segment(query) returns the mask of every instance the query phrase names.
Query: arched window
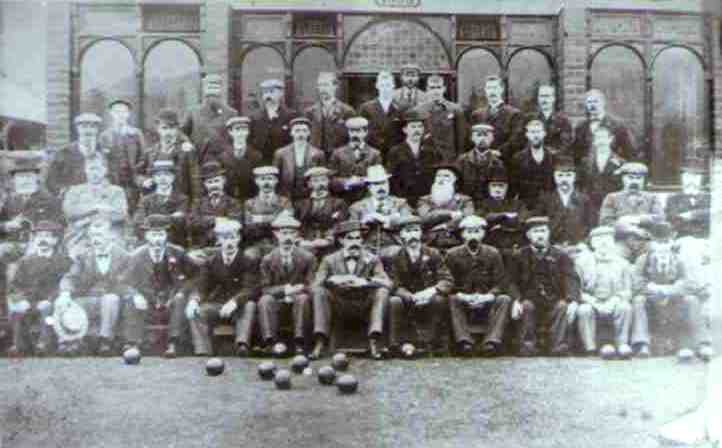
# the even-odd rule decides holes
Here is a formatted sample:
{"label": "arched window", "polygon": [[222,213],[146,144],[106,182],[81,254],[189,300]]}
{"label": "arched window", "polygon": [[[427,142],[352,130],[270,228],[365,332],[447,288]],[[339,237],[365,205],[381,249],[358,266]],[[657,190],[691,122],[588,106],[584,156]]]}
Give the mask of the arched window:
{"label": "arched window", "polygon": [[310,47],[303,50],[296,56],[293,67],[295,107],[300,111],[313,104],[317,97],[317,91],[316,84],[319,72],[336,72],[336,65],[333,57],[326,49],[318,47]]}
{"label": "arched window", "polygon": [[200,84],[201,66],[198,56],[190,46],[180,41],[174,40],[168,40],[159,43],[152,48],[145,59],[144,72],[144,120],[146,129],[153,129],[156,115],[162,108],[173,108],[181,117],[186,109],[200,102],[201,98],[201,88]]}
{"label": "arched window", "polygon": [[458,101],[464,109],[473,110],[486,105],[483,86],[484,80],[489,75],[501,75],[501,68],[498,60],[493,53],[485,49],[480,48],[476,48],[467,51],[462,55],[458,63],[458,88],[457,95]]}
{"label": "arched window", "polygon": [[509,102],[520,109],[525,112],[532,111],[536,105],[535,93],[540,84],[552,84],[552,72],[549,61],[545,55],[539,51],[531,49],[523,49],[514,54],[510,60],[508,69],[509,91]]}
{"label": "arched window", "polygon": [[278,79],[285,83],[285,66],[284,61],[280,53],[273,48],[262,46],[254,49],[247,53],[243,59],[241,73],[241,113],[248,114],[260,107],[259,88],[260,82],[267,79]]}
{"label": "arched window", "polygon": [[[631,132],[634,139],[633,144],[636,148],[644,144],[645,120],[644,108],[645,94],[645,75],[643,62],[634,50],[620,45],[613,45],[604,49],[596,55],[591,65],[592,87],[601,90],[606,96],[606,110],[608,114],[622,120]],[[644,153],[639,149],[637,153]]]}
{"label": "arched window", "polygon": [[656,181],[664,183],[678,182],[679,168],[687,157],[704,158],[708,155],[694,153],[695,142],[708,141],[709,131],[707,97],[705,89],[704,69],[698,57],[686,48],[672,47],[663,50],[655,60],[653,68],[653,127],[654,145],[651,159],[652,171]]}
{"label": "arched window", "polygon": [[93,112],[104,118],[108,102],[116,98],[122,97],[137,103],[137,86],[134,61],[129,49],[119,42],[105,39],[92,44],[82,55],[81,67],[79,112]]}

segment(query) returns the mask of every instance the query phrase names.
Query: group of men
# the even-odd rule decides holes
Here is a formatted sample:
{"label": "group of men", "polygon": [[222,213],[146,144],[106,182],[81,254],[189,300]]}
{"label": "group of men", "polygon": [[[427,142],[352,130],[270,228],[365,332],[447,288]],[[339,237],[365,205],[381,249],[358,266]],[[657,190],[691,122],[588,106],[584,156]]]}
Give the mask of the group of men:
{"label": "group of men", "polygon": [[[674,321],[684,327],[674,348],[706,358],[712,356],[705,307],[709,287],[690,267],[678,247],[702,247],[709,230],[709,195],[702,190],[703,168],[696,160],[683,166],[682,189],[665,203],[644,188],[648,168],[638,161],[629,130],[606,113],[603,93],[592,89],[586,97],[587,119],[574,128],[556,107],[554,86],[538,87],[538,110],[529,115],[504,102],[504,80],[494,75],[485,80],[487,107],[468,113],[445,98],[444,77],[430,75],[425,92],[419,88],[420,68],[403,68],[398,90],[391,71],[377,74],[378,97],[354,109],[337,98],[338,80],[332,72],[318,76],[319,101],[300,114],[284,106],[284,84],[277,79],[261,82],[263,108],[244,117],[222,102],[222,79],[214,74],[204,77],[203,103],[181,114],[164,108],[155,119],[158,142],[147,146],[143,132],[129,125],[132,103],[117,99],[108,106],[113,124],[101,132],[102,118],[85,112],[74,118],[78,140],[54,152],[44,177],[38,160],[20,159],[11,170],[14,189],[3,196],[0,223],[3,271],[8,270],[7,300],[13,336],[9,354],[47,353],[57,340],[57,351],[70,354],[89,349],[106,356],[120,347],[146,347],[150,325],[162,314],[168,321],[167,357],[175,356],[188,333],[195,355],[214,354],[214,328],[221,323],[233,324],[237,355],[246,356],[257,346],[272,354],[307,353],[316,359],[326,353],[335,328],[349,322],[364,323],[370,357],[407,356],[418,346],[433,354],[446,351],[444,332],[450,329],[457,354],[495,356],[510,350],[523,356],[597,352],[597,320],[612,321],[612,351],[621,358],[650,355],[650,320]],[[280,338],[282,323],[291,322],[291,339]]]}

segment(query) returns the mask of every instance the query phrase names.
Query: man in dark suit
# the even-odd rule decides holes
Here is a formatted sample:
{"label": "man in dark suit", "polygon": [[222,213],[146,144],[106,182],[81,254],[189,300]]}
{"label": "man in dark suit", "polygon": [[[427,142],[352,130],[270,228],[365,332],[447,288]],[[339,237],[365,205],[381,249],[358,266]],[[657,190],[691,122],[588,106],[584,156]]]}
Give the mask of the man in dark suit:
{"label": "man in dark suit", "polygon": [[550,244],[549,218],[536,216],[526,220],[526,235],[531,244],[524,247],[513,258],[510,268],[509,292],[514,301],[512,307],[511,318],[518,321],[518,331],[519,355],[524,356],[535,356],[538,352],[540,335],[546,335],[546,344],[543,345],[547,353],[558,356],[567,355],[569,350],[567,330],[570,323],[570,314],[567,309],[570,304],[579,302],[580,289],[579,278],[574,268],[573,261],[563,252]]}
{"label": "man in dark suit", "polygon": [[[304,354],[306,345],[306,337],[311,324],[312,300],[311,287],[317,267],[316,258],[312,253],[297,247],[301,223],[289,215],[281,215],[273,221],[272,226],[278,246],[261,260],[260,271],[262,295],[258,303],[258,316],[262,342],[269,349],[278,341],[279,321],[290,312],[293,328],[293,336],[296,354]],[[274,355],[281,356],[287,354],[287,346],[279,341],[273,349]]]}
{"label": "man in dark suit", "polygon": [[457,104],[445,99],[446,88],[444,79],[438,75],[431,75],[427,81],[427,101],[416,107],[417,111],[427,115],[426,128],[434,145],[442,154],[445,161],[454,161],[466,149],[467,137],[467,127],[463,109]]}
{"label": "man in dark suit", "polygon": [[489,172],[495,166],[499,165],[503,166],[500,152],[490,146],[494,139],[494,127],[486,123],[476,123],[471,128],[471,139],[474,146],[468,151],[457,158],[457,164],[459,167],[463,181],[459,186],[459,190],[470,197],[477,202],[482,200],[488,196],[487,187]]}
{"label": "man in dark suit", "polygon": [[[19,356],[32,350],[38,355],[47,354],[51,341],[51,330],[45,319],[53,315],[53,303],[57,297],[59,281],[72,265],[72,260],[58,248],[62,227],[58,222],[40,221],[33,227],[34,252],[21,258],[8,292],[8,312],[12,328],[12,344],[8,351],[8,356]],[[37,342],[29,340],[29,326],[37,322],[41,330]]]}
{"label": "man in dark suit", "polygon": [[[206,147],[207,142],[221,135],[228,119],[238,114],[236,110],[223,102],[221,98],[224,85],[222,75],[210,73],[203,78],[203,98],[201,103],[185,111],[182,123],[182,132],[190,139],[194,146],[200,150]],[[203,160],[204,156],[200,154],[198,158]]]}
{"label": "man in dark suit", "polygon": [[[377,73],[376,88],[378,92],[378,97],[362,104],[359,108],[359,115],[368,121],[368,145],[378,149],[382,154],[386,154],[390,149],[403,141],[403,136],[401,129],[402,111],[394,100],[394,78],[392,72],[384,70]],[[350,135],[352,142],[354,135]]]}
{"label": "man in dark suit", "polygon": [[349,135],[349,143],[334,150],[329,160],[328,167],[335,172],[331,187],[332,191],[344,199],[349,205],[363,198],[366,189],[366,185],[364,177],[369,166],[382,164],[382,156],[379,150],[367,144],[367,140],[369,121],[362,117],[352,117],[345,122]]}
{"label": "man in dark suit", "polygon": [[642,157],[634,146],[632,136],[629,130],[622,121],[607,114],[606,107],[606,99],[604,94],[600,91],[596,89],[591,89],[587,94],[585,102],[586,111],[588,117],[576,126],[574,133],[575,137],[572,145],[575,162],[578,162],[591,152],[594,132],[599,126],[603,126],[609,129],[613,136],[613,140],[614,144],[612,150],[621,157],[628,160],[637,160]]}
{"label": "man in dark suit", "polygon": [[515,154],[511,162],[511,194],[524,202],[528,208],[534,208],[538,198],[544,191],[552,191],[554,187],[554,178],[553,174],[554,162],[557,152],[555,148],[545,147],[544,142],[544,124],[539,120],[532,120],[526,124],[528,144],[526,149]]}
{"label": "man in dark suit", "polygon": [[416,207],[419,198],[429,193],[434,173],[434,166],[444,161],[444,156],[434,145],[432,141],[423,139],[425,132],[425,124],[428,118],[427,114],[415,110],[411,110],[405,113],[403,131],[406,136],[405,141],[390,150],[386,158],[386,167],[391,175],[391,194],[405,198],[412,207]]}
{"label": "man in dark suit", "polygon": [[123,331],[127,347],[141,347],[145,340],[145,327],[153,320],[154,314],[166,312],[169,316],[169,341],[164,356],[171,358],[176,356],[176,344],[182,336],[186,319],[184,313],[187,301],[187,294],[191,287],[198,270],[182,248],[167,243],[167,231],[171,222],[163,215],[149,215],[144,226],[146,243],[133,253],[129,262],[129,267],[125,272],[121,281],[127,287],[123,312],[124,320]]}
{"label": "man in dark suit", "polygon": [[324,152],[309,143],[309,138],[311,131],[311,121],[304,117],[292,119],[290,125],[293,142],[277,150],[273,159],[273,164],[279,171],[279,182],[280,192],[294,201],[307,197],[304,175],[307,170],[313,167],[325,165],[326,158]]}
{"label": "man in dark suit", "polygon": [[416,64],[407,64],[401,67],[400,73],[402,86],[394,91],[393,98],[397,107],[402,113],[414,108],[426,102],[427,98],[426,92],[420,89],[419,85],[421,73],[421,67]]}
{"label": "man in dark suit", "polygon": [[297,116],[297,112],[286,107],[283,100],[284,96],[284,85],[281,80],[270,79],[263,81],[260,85],[263,101],[263,107],[251,115],[250,136],[249,141],[262,155],[264,165],[271,165],[276,150],[291,143],[289,122]]}
{"label": "man in dark suit", "polygon": [[241,224],[236,221],[222,218],[217,220],[214,229],[216,239],[219,243],[221,249],[201,268],[196,288],[190,295],[184,312],[190,325],[195,355],[209,355],[214,353],[212,342],[214,327],[227,321],[234,325],[235,333],[236,354],[242,357],[248,355],[255,318],[258,289],[258,273],[256,263],[245,254],[241,243],[242,239]]}
{"label": "man in dark suit", "polygon": [[193,240],[199,247],[204,248],[215,245],[213,229],[218,218],[224,217],[241,222],[243,218],[243,207],[241,202],[225,193],[225,186],[226,180],[225,171],[219,163],[212,161],[205,164],[201,169],[201,177],[207,194],[196,204],[190,218],[190,226],[193,233]]}
{"label": "man in dark suit", "polygon": [[314,253],[320,259],[334,249],[335,242],[333,232],[336,225],[341,222],[346,220],[348,216],[348,207],[345,201],[330,194],[329,187],[331,171],[324,167],[315,167],[308,170],[305,174],[306,181],[310,192],[309,197],[296,203],[296,213],[303,231],[303,239],[299,241],[301,247]]}
{"label": "man in dark suit", "polygon": [[380,341],[383,335],[385,317],[389,302],[389,294],[392,284],[379,258],[363,248],[362,223],[353,219],[339,224],[336,230],[336,235],[342,245],[341,249],[325,257],[320,264],[313,283],[314,294],[313,301],[315,346],[311,356],[316,359],[323,354],[329,337],[332,320],[355,319],[368,319],[369,353],[372,359],[381,359]]}
{"label": "man in dark suit", "polygon": [[548,147],[557,148],[561,153],[573,156],[571,150],[571,146],[573,142],[573,129],[570,121],[564,112],[557,111],[555,107],[556,101],[556,88],[550,84],[543,84],[538,87],[537,94],[537,109],[526,117],[525,124],[534,119],[539,120],[544,124],[545,132],[544,144]]}
{"label": "man in dark suit", "polygon": [[667,219],[673,226],[677,233],[678,238],[688,237],[703,238],[708,238],[710,230],[710,220],[711,194],[702,190],[702,185],[705,169],[702,160],[691,159],[686,162],[682,169],[681,177],[682,191],[672,195],[667,199],[666,208]]}
{"label": "man in dark suit", "polygon": [[[433,352],[441,351],[440,338],[444,322],[448,317],[448,295],[452,289],[453,280],[438,250],[422,245],[422,235],[421,220],[417,217],[412,215],[402,220],[400,234],[404,247],[393,256],[389,262],[390,270],[389,274],[394,288],[389,302],[390,306],[389,342],[391,352],[398,356],[404,356],[400,349],[403,343],[411,341]],[[427,333],[419,331],[420,322],[429,322]],[[416,337],[410,334],[409,328],[416,329]]]}
{"label": "man in dark suit", "polygon": [[494,127],[494,140],[490,146],[499,151],[504,162],[508,165],[515,153],[521,150],[524,145],[524,116],[517,108],[504,103],[504,95],[505,87],[504,82],[499,76],[488,76],[485,81],[485,92],[488,105],[472,112],[471,117],[471,124],[488,123]]}
{"label": "man in dark suit", "polygon": [[451,249],[447,254],[446,261],[454,281],[455,287],[450,301],[452,325],[458,351],[463,355],[472,355],[474,342],[469,330],[469,316],[488,307],[487,322],[487,330],[482,349],[484,356],[494,356],[500,353],[505,329],[508,325],[511,300],[507,293],[505,268],[501,255],[497,249],[482,243],[487,225],[485,220],[477,216],[469,216],[460,223],[460,228],[464,241],[464,245]]}
{"label": "man in dark suit", "polygon": [[321,72],[318,76],[318,85],[319,101],[305,110],[304,114],[311,122],[311,145],[321,149],[328,159],[335,148],[345,145],[349,141],[345,125],[346,120],[356,115],[355,110],[349,105],[337,99],[338,81],[335,73],[329,72]]}

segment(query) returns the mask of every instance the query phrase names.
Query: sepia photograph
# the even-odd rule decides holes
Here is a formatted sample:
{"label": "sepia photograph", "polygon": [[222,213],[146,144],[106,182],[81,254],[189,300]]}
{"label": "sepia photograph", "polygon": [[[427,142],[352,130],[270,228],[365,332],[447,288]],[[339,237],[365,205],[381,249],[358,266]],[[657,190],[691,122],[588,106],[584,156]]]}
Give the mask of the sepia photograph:
{"label": "sepia photograph", "polygon": [[722,290],[711,280],[722,277],[722,0],[0,0],[0,448],[286,448],[722,448]]}

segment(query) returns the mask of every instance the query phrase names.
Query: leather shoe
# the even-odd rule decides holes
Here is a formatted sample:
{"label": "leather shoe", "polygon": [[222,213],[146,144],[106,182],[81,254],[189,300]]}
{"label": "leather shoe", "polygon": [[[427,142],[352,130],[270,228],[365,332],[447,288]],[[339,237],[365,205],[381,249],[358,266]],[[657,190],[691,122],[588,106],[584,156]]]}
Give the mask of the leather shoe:
{"label": "leather shoe", "polygon": [[249,354],[249,348],[247,344],[243,343],[238,343],[236,346],[236,351],[235,349],[236,356],[243,358],[248,356]]}
{"label": "leather shoe", "polygon": [[536,347],[534,346],[525,344],[520,347],[519,352],[519,356],[522,357],[532,357],[537,355],[538,351]]}
{"label": "leather shoe", "polygon": [[167,348],[163,355],[163,357],[169,359],[176,358],[177,355],[175,343],[169,343]]}
{"label": "leather shoe", "polygon": [[485,357],[495,357],[499,355],[499,345],[493,342],[487,342],[483,344],[482,351],[482,355]]}
{"label": "leather shoe", "polygon": [[383,356],[378,347],[376,339],[370,339],[369,342],[369,355],[371,359],[377,360],[381,360]]}
{"label": "leather shoe", "polygon": [[460,355],[465,357],[469,357],[473,355],[474,348],[472,343],[468,342],[461,342],[458,347],[458,351]]}
{"label": "leather shoe", "polygon": [[313,349],[309,356],[310,360],[316,360],[322,358],[324,353],[325,347],[325,342],[324,338],[320,337],[316,340],[316,341]]}
{"label": "leather shoe", "polygon": [[640,344],[637,349],[636,357],[644,359],[649,358],[651,354],[650,353],[649,345],[647,344]]}

